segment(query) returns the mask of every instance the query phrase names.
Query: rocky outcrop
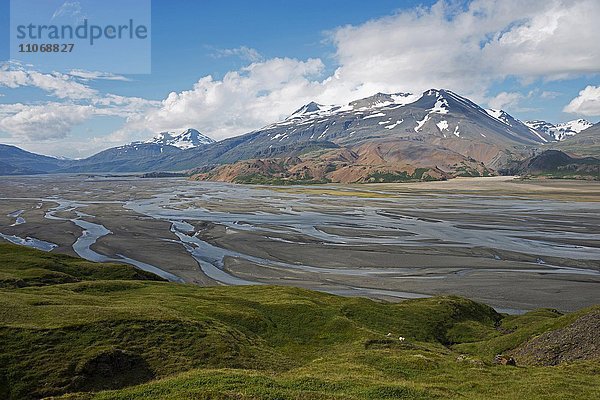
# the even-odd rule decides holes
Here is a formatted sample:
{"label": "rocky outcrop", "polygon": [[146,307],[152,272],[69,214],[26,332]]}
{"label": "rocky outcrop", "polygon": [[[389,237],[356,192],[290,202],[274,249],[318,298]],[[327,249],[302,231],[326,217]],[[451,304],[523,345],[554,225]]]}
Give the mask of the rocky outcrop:
{"label": "rocky outcrop", "polygon": [[538,336],[528,341],[512,352],[513,356],[517,358],[521,363],[532,365],[542,365],[546,366],[557,365],[562,363],[583,360],[600,360],[600,310],[597,310],[582,316],[566,327],[548,332]]}
{"label": "rocky outcrop", "polygon": [[511,166],[501,172],[512,175],[516,174],[524,176],[546,176],[556,178],[583,179],[600,179],[600,159],[592,157],[578,158],[573,157],[559,150],[547,150],[542,153],[531,157],[523,161],[519,161],[513,162]]}

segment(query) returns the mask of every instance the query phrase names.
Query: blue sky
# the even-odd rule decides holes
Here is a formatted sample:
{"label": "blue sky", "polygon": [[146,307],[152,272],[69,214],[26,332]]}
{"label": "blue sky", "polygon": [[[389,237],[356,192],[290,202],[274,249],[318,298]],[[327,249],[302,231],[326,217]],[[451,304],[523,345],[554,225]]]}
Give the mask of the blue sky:
{"label": "blue sky", "polygon": [[[151,74],[123,74],[108,67],[94,69],[93,56],[85,66],[52,69],[41,57],[32,65],[8,63],[0,71],[0,141],[47,154],[83,157],[110,146],[150,137],[157,131],[193,127],[217,139],[237,135],[278,120],[309,100],[331,103],[342,103],[380,91],[420,91],[431,87],[452,89],[486,107],[503,108],[519,119],[541,119],[557,122],[583,117],[595,123],[600,119],[600,50],[597,38],[598,2],[593,0],[553,1],[531,1],[525,6],[515,0],[445,1],[322,1],[178,1],[153,0],[151,9]],[[0,63],[9,60],[9,0],[0,0]],[[78,2],[87,15],[93,16],[99,7],[111,7],[107,2],[55,0],[56,8]],[[119,15],[137,15],[134,6],[120,1]],[[103,56],[118,65],[119,57]]]}
{"label": "blue sky", "polygon": [[[365,8],[365,2],[336,0],[326,1],[316,1],[312,0],[299,2],[283,1],[221,1],[209,0],[178,2],[177,8],[167,1],[152,1],[153,15],[152,24],[153,32],[152,77],[136,76],[139,83],[130,85],[128,95],[140,95],[141,90],[148,96],[162,98],[170,92],[189,89],[201,76],[210,75],[220,78],[228,71],[246,66],[249,60],[238,57],[214,57],[218,50],[236,48],[244,46],[257,50],[264,58],[287,57],[302,59],[316,57],[329,59],[334,48],[324,42],[324,31],[346,24],[356,24],[391,13],[399,7],[415,6],[424,3],[416,1],[401,2],[389,0],[377,1]],[[151,87],[146,86],[147,81],[154,83]],[[175,67],[177,71],[176,77],[172,72]],[[333,69],[335,62],[328,66]]]}

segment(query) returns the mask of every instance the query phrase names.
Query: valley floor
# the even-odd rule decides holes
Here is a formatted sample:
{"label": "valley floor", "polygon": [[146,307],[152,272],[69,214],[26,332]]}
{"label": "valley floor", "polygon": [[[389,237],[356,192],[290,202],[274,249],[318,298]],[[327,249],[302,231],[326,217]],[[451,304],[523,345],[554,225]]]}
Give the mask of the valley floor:
{"label": "valley floor", "polygon": [[174,281],[193,283],[204,286],[273,284],[300,287],[338,294],[396,300],[450,294],[466,296],[514,314],[541,307],[570,311],[600,302],[600,183],[559,180],[517,180],[511,177],[460,178],[447,181],[394,184],[300,186],[272,187],[189,181],[180,178],[142,179],[135,177],[78,176],[60,175],[4,178],[0,187],[0,232],[5,240],[51,249],[53,253],[76,254],[93,261],[126,262]]}

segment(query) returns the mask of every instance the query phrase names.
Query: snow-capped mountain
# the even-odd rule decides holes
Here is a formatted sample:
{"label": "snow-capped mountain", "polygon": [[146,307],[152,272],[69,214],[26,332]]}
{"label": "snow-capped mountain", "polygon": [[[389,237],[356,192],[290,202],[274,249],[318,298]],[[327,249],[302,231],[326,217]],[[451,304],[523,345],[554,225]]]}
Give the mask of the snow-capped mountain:
{"label": "snow-capped mountain", "polygon": [[529,150],[553,140],[550,136],[532,129],[506,112],[489,112],[470,100],[449,90],[431,89],[420,94],[402,93],[388,94],[380,93],[342,105],[326,105],[310,102],[294,111],[289,117],[243,135],[224,140],[196,151],[165,158],[164,168],[186,169],[218,164],[231,163],[241,160],[292,156],[315,151],[328,151],[332,148],[343,148],[352,151],[368,151],[371,156],[370,163],[380,158],[393,159],[415,164],[417,159],[425,160],[438,166],[443,165],[449,157],[439,160],[440,154],[452,154],[485,163],[495,169],[511,154],[518,158],[523,151],[529,157]]}
{"label": "snow-capped mountain", "polygon": [[164,157],[175,156],[187,150],[197,148],[215,143],[215,141],[201,134],[196,129],[188,129],[182,133],[164,132],[145,142],[139,141],[116,147],[107,149],[88,158],[80,160],[67,168],[64,172],[78,172],[82,171],[95,172],[99,171],[108,172],[144,172],[153,169]]}
{"label": "snow-capped mountain", "polygon": [[210,172],[201,174],[201,179],[235,181],[241,177],[258,174],[268,176],[272,174],[301,179],[310,178],[335,182],[370,182],[378,173],[387,174],[413,175],[415,170],[424,171],[430,179],[444,179],[449,176],[484,176],[490,173],[487,167],[496,168],[512,157],[519,158],[550,139],[525,125],[504,111],[487,111],[468,99],[448,90],[431,89],[418,95],[407,93],[386,94],[380,93],[342,105],[321,105],[313,101],[300,108],[287,118],[250,133],[212,145],[204,152],[200,152],[192,159],[179,158],[173,161],[182,169],[191,165],[212,167],[219,164]]}
{"label": "snow-capped mountain", "polygon": [[301,116],[316,112],[322,111],[324,110],[326,106],[324,106],[315,102],[311,102],[303,106],[291,114],[289,118],[301,117]]}
{"label": "snow-capped mountain", "polygon": [[354,109],[360,109],[364,110],[372,108],[376,108],[388,106],[400,106],[408,104],[418,100],[420,96],[409,93],[400,93],[388,94],[379,92],[372,96],[354,101],[348,104]]}
{"label": "snow-capped mountain", "polygon": [[555,125],[555,124],[540,120],[526,121],[525,124],[531,128],[539,132],[543,132],[553,137],[555,141],[561,141],[582,131],[594,125],[585,119],[578,119]]}
{"label": "snow-capped mountain", "polygon": [[165,145],[173,146],[183,150],[193,148],[204,145],[215,143],[214,140],[202,134],[198,131],[194,129],[188,129],[181,133],[169,132],[161,132],[153,138],[143,143],[147,143]]}
{"label": "snow-capped mountain", "polygon": [[573,136],[568,139],[556,144],[556,148],[563,151],[580,156],[584,156],[600,158],[600,123],[597,123]]}
{"label": "snow-capped mountain", "polygon": [[486,109],[486,111],[489,115],[503,123],[509,125],[510,127],[510,122],[512,118],[510,115],[503,110],[491,109]]}
{"label": "snow-capped mountain", "polygon": [[[432,89],[420,95],[408,93],[385,94],[381,93],[343,105],[323,105],[313,102],[307,104],[294,112],[287,119],[270,125],[258,131],[265,134],[268,142],[264,144],[270,148],[292,141],[315,141],[356,142],[372,138],[413,140],[417,137],[438,138],[477,138],[477,140],[506,140],[524,143],[545,143],[552,140],[550,136],[532,129],[502,110],[485,110],[469,100],[450,91]],[[502,135],[490,135],[490,130],[496,131]]]}
{"label": "snow-capped mountain", "polygon": [[554,137],[560,141],[565,139],[569,136],[572,136],[592,126],[592,123],[584,119],[578,119],[555,125]]}

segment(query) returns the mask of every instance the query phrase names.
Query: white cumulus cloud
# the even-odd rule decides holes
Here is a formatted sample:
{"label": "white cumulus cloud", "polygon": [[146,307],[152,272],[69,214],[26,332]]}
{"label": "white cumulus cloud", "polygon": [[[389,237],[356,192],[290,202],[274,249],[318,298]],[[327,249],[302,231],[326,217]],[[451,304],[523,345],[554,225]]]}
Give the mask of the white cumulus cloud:
{"label": "white cumulus cloud", "polygon": [[463,9],[453,3],[439,2],[430,8],[421,8],[368,22],[358,26],[343,27],[332,32],[331,38],[337,49],[336,56],[341,66],[337,74],[339,80],[357,85],[368,84],[392,91],[397,90],[424,90],[431,87],[446,87],[467,95],[481,97],[493,82],[513,76],[525,81],[540,78],[548,80],[600,72],[600,24],[596,23],[600,11],[600,2],[593,0],[531,0],[526,2],[511,0],[476,0]]}
{"label": "white cumulus cloud", "polygon": [[0,105],[0,130],[8,132],[30,141],[35,140],[41,140],[58,139],[66,137],[74,126],[83,122],[94,114],[94,110],[92,106],[87,106],[71,104],[55,103],[50,103],[39,105],[28,105],[17,103],[16,104]]}
{"label": "white cumulus cloud", "polygon": [[119,76],[97,72],[75,71],[71,74],[51,73],[44,73],[30,69],[18,63],[11,62],[0,65],[0,86],[12,89],[23,87],[34,87],[42,90],[59,100],[40,103],[28,104],[18,103],[0,104],[0,132],[8,133],[13,139],[25,142],[34,141],[48,141],[67,137],[73,128],[94,116],[114,116],[129,118],[133,115],[144,113],[153,108],[159,107],[162,102],[149,100],[137,97],[129,97],[112,94],[103,94],[83,83],[77,81],[77,79],[120,79]]}
{"label": "white cumulus cloud", "polygon": [[162,102],[159,108],[150,110],[146,115],[138,118],[132,117],[124,129],[134,131],[146,130],[152,132],[167,130],[179,130],[191,127],[197,127],[217,139],[238,135],[285,117],[298,103],[307,102],[322,92],[322,84],[315,77],[321,73],[324,67],[323,63],[317,59],[302,61],[285,58],[276,58],[264,62],[254,63],[238,71],[229,72],[220,81],[208,76],[201,78],[191,90],[171,93]]}
{"label": "white cumulus cloud", "polygon": [[70,71],[68,75],[80,78],[84,80],[102,80],[125,81],[129,81],[129,79],[121,75],[110,73],[95,71],[88,71],[79,69],[75,69]]}
{"label": "white cumulus cloud", "polygon": [[563,111],[570,113],[588,116],[600,116],[600,86],[588,86],[578,93],[580,94],[575,98],[565,107]]}
{"label": "white cumulus cloud", "polygon": [[62,99],[87,99],[98,96],[97,91],[77,81],[68,75],[55,72],[50,74],[26,69],[16,63],[0,65],[0,86],[14,89],[20,87],[36,87],[50,93],[56,97]]}
{"label": "white cumulus cloud", "polygon": [[489,100],[488,101],[488,105],[493,109],[499,109],[508,110],[518,105],[519,101],[525,97],[521,93],[517,92],[501,92]]}

